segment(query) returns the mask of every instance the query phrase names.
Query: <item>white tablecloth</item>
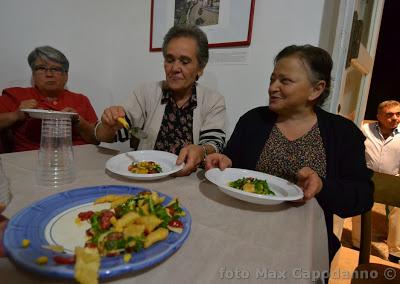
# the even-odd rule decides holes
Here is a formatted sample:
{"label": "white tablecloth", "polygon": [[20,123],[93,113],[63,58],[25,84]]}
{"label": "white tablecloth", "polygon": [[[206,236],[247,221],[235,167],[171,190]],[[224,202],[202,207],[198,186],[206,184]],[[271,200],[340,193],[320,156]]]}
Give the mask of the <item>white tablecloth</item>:
{"label": "white tablecloth", "polygon": [[[309,283],[321,273],[328,273],[328,258],[327,237],[323,212],[315,199],[303,204],[285,203],[273,206],[264,206],[247,203],[230,197],[219,191],[217,187],[205,180],[203,170],[186,177],[170,178],[149,182],[138,182],[106,173],[104,166],[106,161],[118,152],[89,145],[74,147],[75,161],[77,172],[77,179],[72,183],[64,186],[60,189],[48,188],[36,185],[35,170],[37,162],[37,151],[3,154],[1,157],[5,173],[10,183],[12,200],[4,213],[9,219],[21,209],[42,198],[61,191],[88,186],[103,185],[132,185],[158,191],[171,196],[179,198],[183,206],[187,208],[192,217],[192,227],[189,237],[180,249],[165,261],[154,267],[138,273],[127,274],[116,279],[106,280],[115,283],[216,283],[222,282],[255,283],[267,282],[278,283]],[[0,275],[3,283],[60,283],[64,281],[47,278],[23,271],[4,257],[0,262]]]}

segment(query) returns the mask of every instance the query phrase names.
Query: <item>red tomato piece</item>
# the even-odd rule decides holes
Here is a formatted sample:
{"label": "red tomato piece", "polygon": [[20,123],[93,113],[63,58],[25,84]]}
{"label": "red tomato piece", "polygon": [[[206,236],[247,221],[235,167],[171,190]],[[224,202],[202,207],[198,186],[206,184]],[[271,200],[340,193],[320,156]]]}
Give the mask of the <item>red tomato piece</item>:
{"label": "red tomato piece", "polygon": [[93,216],[94,212],[92,211],[84,211],[86,212],[82,212],[78,214],[79,219],[82,221],[88,220],[89,219]]}
{"label": "red tomato piece", "polygon": [[105,230],[109,228],[112,225],[110,220],[114,215],[114,213],[112,211],[106,210],[102,212],[100,218],[100,225],[101,229]]}
{"label": "red tomato piece", "polygon": [[170,206],[165,209],[168,211],[168,212],[170,216],[174,216],[175,214],[175,210],[171,207],[173,206]]}
{"label": "red tomato piece", "polygon": [[95,243],[87,242],[85,243],[85,247],[92,248],[97,248],[97,245]]}
{"label": "red tomato piece", "polygon": [[66,265],[70,264],[74,264],[75,262],[75,255],[73,256],[57,256],[59,255],[55,256],[54,255],[53,259],[57,264]]}
{"label": "red tomato piece", "polygon": [[168,223],[168,227],[169,226],[177,228],[183,228],[183,223],[179,220],[172,220]]}

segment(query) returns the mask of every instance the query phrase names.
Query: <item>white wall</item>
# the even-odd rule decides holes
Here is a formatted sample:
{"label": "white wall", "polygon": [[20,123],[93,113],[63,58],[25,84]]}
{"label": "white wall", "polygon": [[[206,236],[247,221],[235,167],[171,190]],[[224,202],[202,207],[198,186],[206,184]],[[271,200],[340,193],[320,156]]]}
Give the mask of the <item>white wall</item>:
{"label": "white wall", "polygon": [[[25,58],[34,47],[42,45],[51,45],[63,51],[70,61],[70,70],[68,86],[70,90],[86,94],[90,99],[99,117],[106,106],[123,102],[135,87],[144,82],[163,79],[164,75],[161,53],[149,53],[150,19],[150,0],[0,0],[0,89],[12,86],[30,86],[30,70]],[[199,82],[217,89],[225,96],[228,110],[229,132],[231,132],[239,116],[253,107],[267,104],[267,86],[273,66],[272,61],[277,52],[289,44],[302,44],[307,43],[319,45],[325,0],[256,0],[254,15],[253,32],[251,45],[243,49],[249,54],[247,64],[234,64],[224,65],[210,62]],[[231,51],[234,49],[219,49],[217,51]]]}

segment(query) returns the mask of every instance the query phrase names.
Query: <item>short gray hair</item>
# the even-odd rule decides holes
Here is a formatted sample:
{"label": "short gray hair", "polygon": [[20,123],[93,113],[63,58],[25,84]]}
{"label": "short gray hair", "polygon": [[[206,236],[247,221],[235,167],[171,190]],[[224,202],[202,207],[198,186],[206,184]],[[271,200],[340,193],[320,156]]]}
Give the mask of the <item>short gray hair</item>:
{"label": "short gray hair", "polygon": [[208,42],[207,36],[201,29],[196,26],[192,25],[176,25],[169,29],[168,33],[164,37],[162,48],[164,59],[167,54],[167,47],[169,43],[172,39],[184,37],[195,39],[198,47],[197,52],[197,57],[200,67],[203,68],[207,65],[209,57]]}
{"label": "short gray hair", "polygon": [[69,62],[65,55],[60,51],[50,46],[42,46],[36,48],[29,54],[28,58],[28,62],[32,70],[33,71],[34,71],[35,65],[35,61],[39,58],[46,60],[50,60],[59,63],[62,67],[64,72],[68,73],[69,69]]}
{"label": "short gray hair", "polygon": [[393,100],[389,100],[381,102],[378,106],[377,112],[380,113],[384,108],[389,107],[395,107],[400,106],[400,102]]}

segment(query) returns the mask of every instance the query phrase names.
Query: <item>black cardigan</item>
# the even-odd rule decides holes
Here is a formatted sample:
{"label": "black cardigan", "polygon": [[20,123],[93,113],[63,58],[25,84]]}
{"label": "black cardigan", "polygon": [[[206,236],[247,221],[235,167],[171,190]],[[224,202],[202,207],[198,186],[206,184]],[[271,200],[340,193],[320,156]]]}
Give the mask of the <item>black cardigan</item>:
{"label": "black cardigan", "polygon": [[[351,121],[340,116],[329,113],[320,108],[316,108],[318,124],[326,153],[327,171],[326,177],[323,181],[323,187],[320,193],[315,196],[324,212],[327,228],[329,252],[329,259],[332,260],[340,246],[340,242],[333,232],[333,213],[343,218],[358,215],[369,210],[373,204],[373,183],[371,179],[372,171],[366,167],[365,156],[364,135]],[[223,153],[231,158],[234,167],[254,170],[265,144],[276,121],[276,114],[270,111],[268,107],[259,107],[249,111],[240,118]]]}

